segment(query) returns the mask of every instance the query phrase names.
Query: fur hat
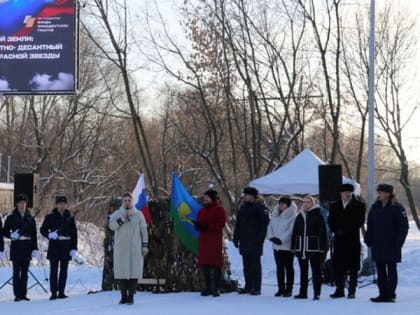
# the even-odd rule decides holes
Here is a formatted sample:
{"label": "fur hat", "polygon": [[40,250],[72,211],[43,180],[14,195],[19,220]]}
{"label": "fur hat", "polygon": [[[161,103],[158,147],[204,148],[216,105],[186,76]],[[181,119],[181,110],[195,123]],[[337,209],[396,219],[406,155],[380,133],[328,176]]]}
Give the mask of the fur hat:
{"label": "fur hat", "polygon": [[211,200],[212,199],[214,201],[216,201],[218,197],[218,194],[216,190],[210,189],[208,190],[203,194],[209,196]]}
{"label": "fur hat", "polygon": [[340,192],[354,192],[354,187],[353,185],[349,183],[345,183],[340,186]]}
{"label": "fur hat", "polygon": [[393,194],[394,187],[392,185],[384,183],[380,183],[382,184],[378,184],[376,191],[379,192],[379,191],[388,193]]}
{"label": "fur hat", "polygon": [[255,197],[259,196],[258,195],[258,190],[256,188],[252,187],[246,187],[243,192],[243,194],[247,195],[251,195]]}

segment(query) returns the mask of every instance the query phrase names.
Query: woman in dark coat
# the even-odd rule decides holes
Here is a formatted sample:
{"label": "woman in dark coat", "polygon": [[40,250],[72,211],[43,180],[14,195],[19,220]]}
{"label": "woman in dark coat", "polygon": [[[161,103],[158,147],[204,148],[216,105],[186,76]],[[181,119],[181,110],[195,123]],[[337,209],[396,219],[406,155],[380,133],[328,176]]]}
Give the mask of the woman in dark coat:
{"label": "woman in dark coat", "polygon": [[321,266],[326,252],[328,248],[328,244],[325,220],[321,213],[321,210],[319,206],[310,195],[306,195],[303,200],[302,208],[296,218],[292,235],[292,248],[299,261],[300,271],[300,293],[294,297],[297,299],[307,299],[308,275],[309,264],[311,265],[314,296],[313,300],[319,300],[321,292]]}
{"label": "woman in dark coat", "polygon": [[217,192],[214,190],[209,190],[204,193],[203,201],[204,207],[198,212],[197,221],[194,221],[195,229],[200,231],[198,249],[198,266],[202,270],[204,281],[204,287],[201,293],[202,296],[207,296],[211,294],[215,297],[220,296],[219,291],[221,276],[221,271],[223,264],[223,231],[226,221],[226,214],[224,208],[220,206],[218,199]]}

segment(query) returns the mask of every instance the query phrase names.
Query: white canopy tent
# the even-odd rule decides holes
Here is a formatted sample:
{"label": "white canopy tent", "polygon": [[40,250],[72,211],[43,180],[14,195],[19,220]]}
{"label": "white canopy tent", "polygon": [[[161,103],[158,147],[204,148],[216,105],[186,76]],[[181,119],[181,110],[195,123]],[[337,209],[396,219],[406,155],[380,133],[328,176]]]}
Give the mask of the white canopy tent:
{"label": "white canopy tent", "polygon": [[[317,195],[319,194],[318,173],[318,166],[327,164],[314,154],[310,149],[306,148],[293,159],[275,171],[269,174],[251,181],[249,185],[258,189],[261,194],[274,194],[278,195],[285,194],[291,195],[296,194],[306,194]],[[343,183],[350,183],[354,185],[356,195],[360,195],[360,185],[353,180],[343,176]]]}

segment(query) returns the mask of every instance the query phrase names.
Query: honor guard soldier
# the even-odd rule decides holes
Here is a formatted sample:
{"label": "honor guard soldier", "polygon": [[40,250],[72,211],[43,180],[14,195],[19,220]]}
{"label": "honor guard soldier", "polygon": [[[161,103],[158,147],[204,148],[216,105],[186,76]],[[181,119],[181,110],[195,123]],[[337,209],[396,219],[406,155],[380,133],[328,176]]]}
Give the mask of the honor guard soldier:
{"label": "honor guard soldier", "polygon": [[7,238],[11,239],[10,252],[10,259],[13,264],[13,290],[15,297],[14,301],[29,301],[27,294],[28,271],[31,258],[37,257],[38,253],[36,224],[34,219],[27,208],[28,198],[25,194],[21,194],[16,197],[15,202],[16,206],[12,213],[7,217],[3,229],[3,235]]}
{"label": "honor guard soldier", "polygon": [[[50,300],[61,299],[68,298],[65,294],[65,290],[69,260],[76,258],[77,250],[77,230],[74,218],[67,208],[67,198],[64,196],[57,196],[55,199],[55,207],[45,218],[40,230],[41,234],[45,237],[49,239],[47,258],[50,262],[50,285],[51,295]],[[60,267],[60,271],[58,272],[59,267]]]}

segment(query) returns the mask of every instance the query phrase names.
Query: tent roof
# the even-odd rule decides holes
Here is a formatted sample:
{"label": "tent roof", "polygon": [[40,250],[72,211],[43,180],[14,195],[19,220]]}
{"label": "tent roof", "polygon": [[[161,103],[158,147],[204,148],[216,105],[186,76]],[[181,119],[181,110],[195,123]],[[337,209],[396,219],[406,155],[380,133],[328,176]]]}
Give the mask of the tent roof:
{"label": "tent roof", "polygon": [[[280,168],[273,172],[250,182],[250,186],[257,188],[261,194],[310,194],[315,195],[319,194],[318,181],[318,166],[327,164],[306,147],[305,149],[294,158]],[[343,182],[353,183],[356,189],[356,182],[350,179],[343,177]]]}

